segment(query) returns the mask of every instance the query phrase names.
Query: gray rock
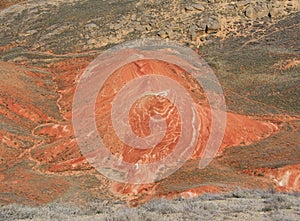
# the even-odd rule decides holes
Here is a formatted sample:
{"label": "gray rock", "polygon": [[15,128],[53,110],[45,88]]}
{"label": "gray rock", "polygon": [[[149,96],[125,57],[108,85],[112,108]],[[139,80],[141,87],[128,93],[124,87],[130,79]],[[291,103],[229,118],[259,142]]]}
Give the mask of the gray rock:
{"label": "gray rock", "polygon": [[10,60],[13,62],[19,63],[24,62],[28,60],[27,57],[23,56],[18,56]]}
{"label": "gray rock", "polygon": [[88,23],[90,24],[87,24],[84,26],[88,29],[92,29],[90,30],[95,29],[99,28],[98,27],[97,25],[93,23]]}
{"label": "gray rock", "polygon": [[196,31],[198,29],[197,25],[191,25],[189,28],[189,32],[191,33]]}
{"label": "gray rock", "polygon": [[219,30],[221,27],[219,21],[215,19],[209,19],[209,22],[207,24],[209,30]]}
{"label": "gray rock", "polygon": [[159,36],[164,39],[168,37],[168,35],[166,31],[159,31],[158,33],[158,37]]}
{"label": "gray rock", "polygon": [[137,17],[136,14],[132,14],[130,19],[133,21],[135,21]]}
{"label": "gray rock", "polygon": [[97,42],[97,40],[95,39],[89,39],[87,42],[87,44],[92,45],[96,44]]}
{"label": "gray rock", "polygon": [[268,16],[269,10],[266,4],[257,5],[251,4],[246,8],[245,13],[245,14],[248,18],[253,19],[262,18]]}
{"label": "gray rock", "polygon": [[144,31],[145,30],[143,26],[139,24],[136,24],[134,27],[135,30],[140,31]]}
{"label": "gray rock", "polygon": [[278,17],[284,15],[284,9],[282,8],[271,8],[270,10],[270,14],[272,18],[274,17]]}
{"label": "gray rock", "polygon": [[253,19],[256,18],[257,13],[256,9],[253,5],[249,5],[246,9],[245,11],[245,15],[249,18]]}
{"label": "gray rock", "polygon": [[196,10],[203,11],[205,8],[203,4],[197,3],[198,4],[194,3],[196,4],[192,4],[192,7],[196,9]]}
{"label": "gray rock", "polygon": [[195,41],[197,36],[197,33],[194,31],[190,33],[190,35],[191,41]]}
{"label": "gray rock", "polygon": [[190,11],[194,10],[194,7],[190,5],[186,6],[185,5],[185,9],[186,11]]}
{"label": "gray rock", "polygon": [[38,32],[37,30],[28,30],[26,33],[30,35],[32,35]]}
{"label": "gray rock", "polygon": [[121,23],[117,23],[119,24],[114,25],[114,29],[117,30],[118,30],[123,27],[123,24]]}
{"label": "gray rock", "polygon": [[212,31],[219,30],[221,27],[219,21],[216,17],[206,16],[208,17],[205,17],[197,24],[200,29],[203,30],[211,31],[214,30]]}

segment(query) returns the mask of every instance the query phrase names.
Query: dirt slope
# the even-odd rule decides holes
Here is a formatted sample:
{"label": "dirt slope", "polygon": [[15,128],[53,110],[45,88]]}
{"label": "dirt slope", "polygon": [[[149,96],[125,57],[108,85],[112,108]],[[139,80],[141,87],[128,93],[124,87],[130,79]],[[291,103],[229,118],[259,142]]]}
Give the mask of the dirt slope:
{"label": "dirt slope", "polygon": [[[300,70],[300,41],[299,36],[300,18],[298,1],[271,1],[267,3],[259,1],[201,1],[197,4],[187,1],[101,1],[92,0],[82,1],[58,1],[28,1],[10,6],[8,1],[0,4],[0,60],[1,85],[0,90],[0,203],[40,204],[58,200],[64,202],[80,202],[95,198],[126,201],[134,205],[158,197],[195,196],[204,192],[216,192],[233,190],[238,187],[254,189],[265,189],[274,188],[280,191],[299,191],[300,134],[300,102],[299,98]],[[157,37],[174,41],[191,48],[199,53],[210,65],[221,82],[228,107],[228,116],[225,136],[217,157],[204,170],[199,170],[198,165],[203,145],[199,139],[198,147],[190,160],[175,173],[159,182],[147,185],[133,185],[117,183],[106,178],[93,169],[81,154],[75,138],[72,123],[72,101],[79,78],[90,62],[109,47],[124,41],[146,37]],[[136,162],[141,156],[137,150],[132,156],[124,148],[112,150],[115,154],[123,154],[128,161]],[[180,70],[168,69],[163,63],[156,61],[148,61],[147,66],[179,74]],[[198,114],[205,124],[209,125],[209,113],[204,110]],[[99,100],[98,106],[105,108],[99,115],[106,117],[105,101]],[[108,132],[100,127],[110,125],[99,121],[97,126],[104,135]],[[117,139],[111,139],[114,145],[118,144]]]}

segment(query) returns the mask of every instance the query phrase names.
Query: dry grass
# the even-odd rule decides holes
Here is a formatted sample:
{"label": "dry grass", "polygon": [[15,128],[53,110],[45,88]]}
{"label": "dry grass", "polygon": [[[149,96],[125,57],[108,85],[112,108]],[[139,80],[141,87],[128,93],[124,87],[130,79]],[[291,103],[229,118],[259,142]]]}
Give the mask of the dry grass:
{"label": "dry grass", "polygon": [[8,205],[4,205],[0,207],[0,220],[110,220],[115,221],[122,220],[226,220],[287,220],[299,220],[300,216],[300,206],[299,193],[278,193],[271,191],[260,191],[238,190],[234,192],[222,194],[205,194],[195,198],[189,199],[185,199],[179,198],[172,201],[164,199],[158,199],[150,201],[143,205],[134,208],[130,208],[121,203],[107,203],[107,201],[95,200],[88,205],[79,207],[78,206],[54,203],[41,207],[32,207],[14,204]]}

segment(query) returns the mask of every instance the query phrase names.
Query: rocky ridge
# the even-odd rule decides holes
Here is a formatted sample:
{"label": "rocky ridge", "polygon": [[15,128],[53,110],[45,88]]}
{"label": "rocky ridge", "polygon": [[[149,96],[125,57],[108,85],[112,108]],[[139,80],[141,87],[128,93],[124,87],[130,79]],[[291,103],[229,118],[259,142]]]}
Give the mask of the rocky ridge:
{"label": "rocky ridge", "polygon": [[[250,27],[261,24],[271,24],[273,20],[300,10],[299,2],[297,0],[243,1],[201,1],[195,2],[179,0],[173,1],[117,1],[111,2],[103,0],[99,1],[80,1],[76,0],[60,1],[26,1],[2,10],[0,22],[2,45],[25,45],[28,49],[36,51],[50,51],[57,54],[64,54],[69,52],[93,50],[98,49],[132,39],[151,37],[158,37],[178,42],[184,44],[190,44],[194,47],[199,47],[204,44],[209,44],[213,39],[218,37],[222,38],[233,37],[239,34],[236,30],[244,29],[243,33],[248,33]],[[55,40],[59,37],[60,41]]]}

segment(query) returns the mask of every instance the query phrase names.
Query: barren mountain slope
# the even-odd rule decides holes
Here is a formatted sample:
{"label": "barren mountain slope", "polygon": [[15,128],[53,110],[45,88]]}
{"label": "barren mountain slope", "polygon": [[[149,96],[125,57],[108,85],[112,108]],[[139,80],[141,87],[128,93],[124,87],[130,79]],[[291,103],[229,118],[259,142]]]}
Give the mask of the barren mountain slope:
{"label": "barren mountain slope", "polygon": [[[1,76],[0,99],[1,124],[0,129],[0,203],[42,204],[54,201],[79,203],[94,198],[99,198],[113,201],[123,200],[135,205],[157,197],[195,196],[204,192],[217,192],[233,190],[238,187],[254,189],[265,189],[274,188],[281,191],[299,191],[300,136],[300,74],[300,41],[299,36],[300,20],[299,1],[214,1],[200,1],[196,4],[189,1],[136,1],[72,0],[40,1],[30,0],[6,7],[1,5],[0,18],[0,72]],[[148,37],[156,37],[173,41],[197,51],[211,66],[223,87],[228,109],[228,120],[222,147],[217,156],[205,169],[199,170],[198,165],[199,161],[197,153],[175,173],[159,182],[147,185],[130,185],[111,181],[91,167],[82,155],[76,141],[72,125],[72,103],[78,80],[89,63],[105,50],[121,42]],[[163,69],[164,65],[156,61],[149,66],[156,64]]]}

